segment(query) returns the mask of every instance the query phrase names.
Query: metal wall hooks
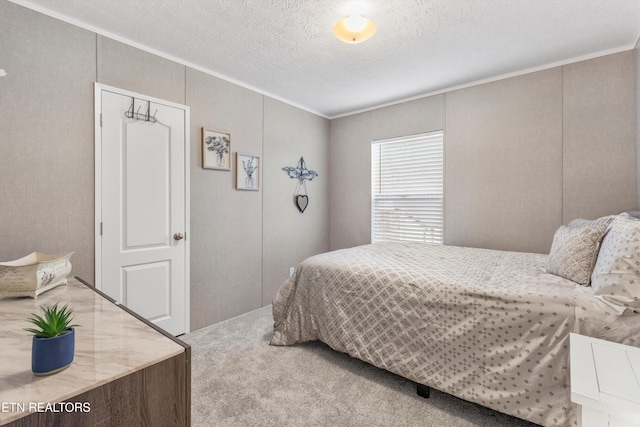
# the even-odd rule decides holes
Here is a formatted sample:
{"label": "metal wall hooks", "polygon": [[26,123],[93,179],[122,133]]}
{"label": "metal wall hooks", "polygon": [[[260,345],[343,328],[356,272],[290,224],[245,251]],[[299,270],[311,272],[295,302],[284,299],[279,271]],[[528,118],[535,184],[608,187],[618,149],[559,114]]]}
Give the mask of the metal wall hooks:
{"label": "metal wall hooks", "polygon": [[157,122],[156,115],[158,110],[157,109],[152,117],[150,114],[150,101],[146,101],[148,107],[146,113],[140,113],[140,109],[142,106],[138,106],[138,109],[134,112],[135,97],[132,97],[132,101],[131,105],[125,114],[126,118],[145,121],[153,124]]}

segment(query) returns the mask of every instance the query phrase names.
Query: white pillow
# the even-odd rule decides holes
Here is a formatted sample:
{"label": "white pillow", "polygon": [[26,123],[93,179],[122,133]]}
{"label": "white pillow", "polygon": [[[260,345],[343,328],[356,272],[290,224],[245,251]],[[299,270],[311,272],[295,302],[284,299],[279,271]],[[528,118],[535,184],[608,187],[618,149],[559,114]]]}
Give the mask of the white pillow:
{"label": "white pillow", "polygon": [[593,220],[589,220],[581,218],[577,218],[569,222],[567,226],[572,228],[575,227],[580,227],[585,225],[602,224],[609,225],[618,215],[609,215]]}
{"label": "white pillow", "polygon": [[602,242],[600,250],[592,275],[592,286],[595,294],[612,307],[618,314],[622,314],[628,309],[640,308],[640,221],[627,215],[618,215],[609,226],[608,231]]}
{"label": "white pillow", "polygon": [[603,223],[591,223],[587,225],[571,227],[561,226],[555,233],[550,253],[547,262],[547,272],[573,281],[584,286],[590,285],[591,276],[598,254],[598,250],[608,224]]}

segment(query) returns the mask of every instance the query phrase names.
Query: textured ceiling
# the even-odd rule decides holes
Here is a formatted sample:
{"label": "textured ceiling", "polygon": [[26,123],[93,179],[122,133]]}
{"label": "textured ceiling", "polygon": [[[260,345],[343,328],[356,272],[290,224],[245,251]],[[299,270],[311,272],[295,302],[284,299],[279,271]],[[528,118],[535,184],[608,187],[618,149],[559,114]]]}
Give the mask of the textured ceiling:
{"label": "textured ceiling", "polygon": [[[327,117],[331,117],[477,81],[605,52],[624,50],[634,47],[640,30],[640,0],[371,0],[365,1],[307,0],[13,0],[18,3],[77,21],[96,31],[117,36],[158,51]],[[353,45],[339,41],[332,34],[333,24],[354,9],[376,22],[377,32],[373,38],[361,44]]]}

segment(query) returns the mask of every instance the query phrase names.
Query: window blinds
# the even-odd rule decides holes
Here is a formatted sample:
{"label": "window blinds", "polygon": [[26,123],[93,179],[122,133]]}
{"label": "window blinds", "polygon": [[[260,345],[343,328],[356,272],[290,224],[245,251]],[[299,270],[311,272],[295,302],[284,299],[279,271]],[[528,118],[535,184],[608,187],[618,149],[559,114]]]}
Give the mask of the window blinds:
{"label": "window blinds", "polygon": [[372,148],[372,242],[393,241],[408,241],[438,243],[443,243],[444,213],[444,182],[443,131],[387,140],[373,141]]}

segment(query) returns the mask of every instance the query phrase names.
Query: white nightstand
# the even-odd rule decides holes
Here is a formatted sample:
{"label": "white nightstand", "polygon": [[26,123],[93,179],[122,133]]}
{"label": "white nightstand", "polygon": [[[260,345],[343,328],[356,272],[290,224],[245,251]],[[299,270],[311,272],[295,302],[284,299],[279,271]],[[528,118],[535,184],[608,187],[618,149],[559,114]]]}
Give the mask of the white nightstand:
{"label": "white nightstand", "polygon": [[579,412],[578,417],[583,427],[597,427],[610,426],[621,427],[640,426],[640,348],[629,346],[571,333],[570,340],[571,400],[579,405]]}

